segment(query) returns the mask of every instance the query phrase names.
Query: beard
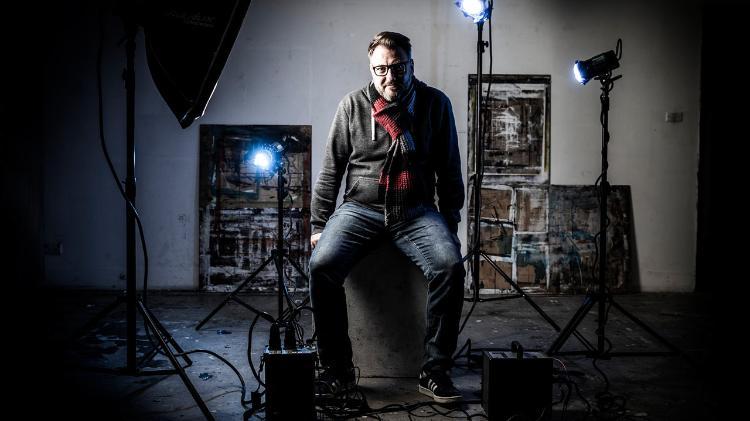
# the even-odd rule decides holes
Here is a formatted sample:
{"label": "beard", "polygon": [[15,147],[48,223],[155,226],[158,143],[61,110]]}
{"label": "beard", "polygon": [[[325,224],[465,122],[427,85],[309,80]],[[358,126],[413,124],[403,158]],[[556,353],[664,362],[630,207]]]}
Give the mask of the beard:
{"label": "beard", "polygon": [[379,84],[375,86],[377,90],[384,99],[388,102],[392,102],[399,99],[407,89],[404,83],[398,82],[392,82],[384,86]]}

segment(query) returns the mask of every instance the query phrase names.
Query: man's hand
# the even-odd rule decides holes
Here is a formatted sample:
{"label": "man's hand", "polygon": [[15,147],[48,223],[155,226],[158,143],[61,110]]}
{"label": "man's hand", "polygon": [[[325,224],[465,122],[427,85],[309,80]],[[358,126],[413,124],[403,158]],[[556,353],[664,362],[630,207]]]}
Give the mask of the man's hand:
{"label": "man's hand", "polygon": [[319,233],[312,235],[310,238],[311,247],[314,249],[322,233]]}

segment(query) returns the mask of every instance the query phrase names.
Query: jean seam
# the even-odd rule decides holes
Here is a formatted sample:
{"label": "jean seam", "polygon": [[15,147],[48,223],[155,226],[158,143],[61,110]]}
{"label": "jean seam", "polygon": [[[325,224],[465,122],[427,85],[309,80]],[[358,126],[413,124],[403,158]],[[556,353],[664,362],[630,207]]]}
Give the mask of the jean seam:
{"label": "jean seam", "polygon": [[408,234],[404,234],[404,237],[415,247],[417,251],[421,256],[423,260],[427,263],[426,273],[425,274],[428,280],[429,281],[433,276],[432,269],[431,271],[432,266],[432,262],[422,251],[420,247],[412,240]]}

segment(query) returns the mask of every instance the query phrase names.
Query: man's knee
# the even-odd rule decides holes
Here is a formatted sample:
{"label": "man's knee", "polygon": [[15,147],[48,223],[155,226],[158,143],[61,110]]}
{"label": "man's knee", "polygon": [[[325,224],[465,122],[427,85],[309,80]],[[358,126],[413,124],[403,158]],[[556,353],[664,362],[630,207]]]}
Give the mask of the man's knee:
{"label": "man's knee", "polygon": [[311,288],[315,288],[322,282],[330,282],[337,277],[337,270],[338,268],[334,257],[326,253],[313,253],[309,265]]}
{"label": "man's knee", "polygon": [[461,259],[451,258],[445,258],[447,259],[442,259],[436,263],[432,269],[434,279],[435,278],[439,278],[451,283],[463,284],[466,274],[463,263]]}
{"label": "man's knee", "polygon": [[310,276],[313,280],[317,278],[325,272],[326,272],[326,266],[328,265],[324,257],[322,260],[319,256],[319,253],[313,253],[309,262],[309,268]]}

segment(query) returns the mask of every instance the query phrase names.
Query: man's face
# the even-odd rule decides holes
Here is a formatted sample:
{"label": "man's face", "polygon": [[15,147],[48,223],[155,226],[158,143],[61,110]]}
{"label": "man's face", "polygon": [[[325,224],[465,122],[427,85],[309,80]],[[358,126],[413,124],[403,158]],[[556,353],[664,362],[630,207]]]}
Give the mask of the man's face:
{"label": "man's face", "polygon": [[[392,49],[380,45],[375,48],[369,58],[370,62],[370,70],[374,86],[387,102],[391,102],[401,97],[410,88],[413,78],[413,61],[400,48]],[[398,63],[403,63],[403,66],[399,66]],[[384,70],[386,73],[381,75]]]}

